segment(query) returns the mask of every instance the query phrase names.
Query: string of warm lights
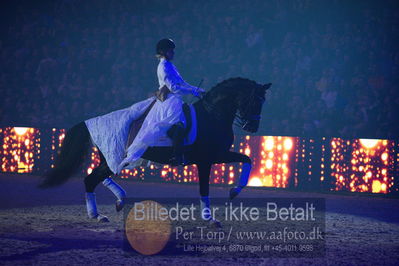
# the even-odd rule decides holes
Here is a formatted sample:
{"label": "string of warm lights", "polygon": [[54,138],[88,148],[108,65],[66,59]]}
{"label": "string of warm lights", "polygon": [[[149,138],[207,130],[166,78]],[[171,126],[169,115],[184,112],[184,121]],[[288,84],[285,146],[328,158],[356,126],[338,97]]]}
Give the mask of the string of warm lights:
{"label": "string of warm lights", "polygon": [[[343,190],[355,192],[389,193],[394,189],[394,177],[397,172],[399,143],[393,141],[376,139],[365,139],[345,140],[340,138],[322,139],[318,141],[306,138],[274,136],[246,136],[237,137],[232,149],[247,155],[251,158],[253,167],[249,181],[249,186],[262,186],[287,188],[290,184],[294,187],[299,187],[303,182],[312,183],[317,179],[320,189],[322,184],[332,183],[332,189],[338,191]],[[40,157],[41,145],[40,130],[32,128],[9,127],[0,129],[0,138],[2,145],[1,153],[1,172],[31,173]],[[159,165],[151,162],[143,166],[130,170],[123,170],[120,177],[147,181],[186,182],[198,182],[198,175],[196,166],[174,167],[167,165]],[[240,164],[215,164],[211,170],[210,183],[217,184],[234,184],[240,175],[241,169]],[[51,148],[50,165],[54,168],[54,160],[65,137],[65,130],[52,128],[51,133]],[[84,174],[90,174],[99,164],[100,160],[98,150],[93,146]],[[320,149],[320,153],[316,152]]]}
{"label": "string of warm lights", "polygon": [[348,190],[354,192],[362,192],[387,193],[390,187],[394,186],[394,179],[393,172],[394,168],[393,151],[393,143],[387,140],[371,139],[359,139],[351,141],[347,141],[337,138],[331,140],[332,154],[331,163],[332,175],[336,180],[335,190]]}
{"label": "string of warm lights", "polygon": [[3,141],[1,152],[1,168],[2,172],[31,173],[35,164],[35,160],[36,160],[40,153],[40,133],[38,129],[23,127],[8,127],[0,130],[0,135]]}

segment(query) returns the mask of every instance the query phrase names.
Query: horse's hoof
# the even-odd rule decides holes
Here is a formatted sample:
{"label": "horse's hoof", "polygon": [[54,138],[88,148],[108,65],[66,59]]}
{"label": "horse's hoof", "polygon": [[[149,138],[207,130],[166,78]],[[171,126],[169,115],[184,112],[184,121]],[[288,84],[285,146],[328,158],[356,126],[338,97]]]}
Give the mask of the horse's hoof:
{"label": "horse's hoof", "polygon": [[118,212],[122,210],[124,206],[125,205],[124,200],[117,200],[116,203],[115,208],[116,206],[116,211]]}
{"label": "horse's hoof", "polygon": [[99,214],[96,218],[98,222],[102,223],[106,223],[110,221],[109,220],[107,216]]}
{"label": "horse's hoof", "polygon": [[99,222],[109,222],[109,220],[107,216],[99,214],[95,215],[89,215],[89,219],[91,220],[95,220]]}
{"label": "horse's hoof", "polygon": [[222,225],[220,221],[217,220],[212,218],[209,222],[211,226],[216,228],[218,229],[222,229]]}
{"label": "horse's hoof", "polygon": [[229,194],[230,201],[231,200],[233,200],[239,193],[235,187],[233,188],[231,188]]}

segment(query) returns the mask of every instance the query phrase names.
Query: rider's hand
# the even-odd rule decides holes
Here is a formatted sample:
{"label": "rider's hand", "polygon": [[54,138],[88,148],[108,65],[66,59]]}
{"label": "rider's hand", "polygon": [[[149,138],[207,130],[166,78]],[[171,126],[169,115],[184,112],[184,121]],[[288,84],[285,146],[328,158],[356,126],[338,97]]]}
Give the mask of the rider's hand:
{"label": "rider's hand", "polygon": [[197,97],[202,97],[206,92],[204,89],[200,88],[196,88],[193,92],[193,95]]}

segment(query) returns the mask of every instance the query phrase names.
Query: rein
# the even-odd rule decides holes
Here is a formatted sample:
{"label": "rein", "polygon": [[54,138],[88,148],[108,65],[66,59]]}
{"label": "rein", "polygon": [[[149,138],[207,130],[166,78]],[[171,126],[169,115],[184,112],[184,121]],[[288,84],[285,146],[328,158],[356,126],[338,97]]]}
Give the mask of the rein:
{"label": "rein", "polygon": [[255,90],[254,88],[251,92],[250,96],[246,102],[245,103],[245,108],[243,112],[242,113],[244,114],[235,114],[234,125],[239,127],[244,128],[249,122],[250,121],[260,121],[261,117],[261,115],[248,115],[248,114],[250,111],[251,103],[253,103],[254,102],[256,98],[258,98],[264,101],[263,97],[255,95]]}
{"label": "rein", "polygon": [[204,109],[210,113],[214,113],[213,114],[217,120],[223,121],[226,119],[220,114],[222,113],[218,112],[215,104],[212,104],[207,101],[203,98],[202,101],[202,103],[204,107]]}
{"label": "rein", "polygon": [[[264,98],[260,96],[256,96],[255,93],[255,89],[253,89],[248,99],[245,103],[245,107],[244,111],[240,112],[243,114],[241,114],[236,111],[233,122],[234,125],[243,128],[250,122],[248,121],[258,121],[261,119],[261,115],[249,115],[247,114],[251,111],[250,109],[252,104],[256,98],[262,99],[264,102]],[[216,118],[218,120],[224,121],[225,119],[217,109],[216,104],[213,104],[208,101],[204,99],[203,99],[202,103],[204,107],[209,113],[213,113],[213,114]]]}

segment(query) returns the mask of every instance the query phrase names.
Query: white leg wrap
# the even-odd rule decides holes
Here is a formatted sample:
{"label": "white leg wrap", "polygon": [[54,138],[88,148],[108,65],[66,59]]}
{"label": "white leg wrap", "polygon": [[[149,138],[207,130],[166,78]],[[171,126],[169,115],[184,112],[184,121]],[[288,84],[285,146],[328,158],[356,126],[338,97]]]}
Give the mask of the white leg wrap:
{"label": "white leg wrap", "polygon": [[[201,215],[202,219],[207,221],[212,219],[210,207],[210,201],[209,196],[201,196],[200,201],[200,205]],[[205,212],[204,209],[207,209]]]}
{"label": "white leg wrap", "polygon": [[96,198],[95,193],[86,193],[86,204],[88,216],[91,219],[95,219],[99,222],[109,222],[109,221],[108,217],[105,216],[98,213],[97,209]]}
{"label": "white leg wrap", "polygon": [[246,186],[247,185],[251,170],[251,164],[249,163],[243,163],[241,175],[239,179],[239,182],[238,187],[240,187],[242,188]]}
{"label": "white leg wrap", "polygon": [[116,196],[119,201],[121,201],[126,197],[126,193],[124,189],[116,183],[110,178],[107,178],[102,182],[105,187],[106,187]]}
{"label": "white leg wrap", "polygon": [[97,218],[98,216],[97,206],[96,202],[96,198],[95,193],[86,193],[86,201],[87,213],[90,219],[91,218]]}
{"label": "white leg wrap", "polygon": [[241,174],[238,182],[237,186],[236,186],[230,190],[230,198],[231,200],[235,198],[241,191],[241,190],[247,185],[251,170],[251,164],[249,163],[243,163]]}

